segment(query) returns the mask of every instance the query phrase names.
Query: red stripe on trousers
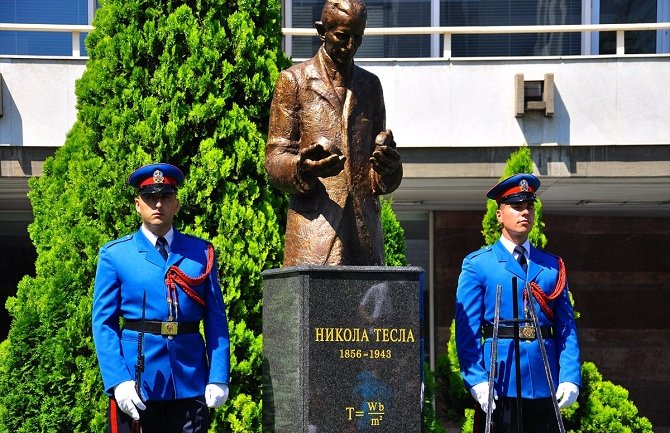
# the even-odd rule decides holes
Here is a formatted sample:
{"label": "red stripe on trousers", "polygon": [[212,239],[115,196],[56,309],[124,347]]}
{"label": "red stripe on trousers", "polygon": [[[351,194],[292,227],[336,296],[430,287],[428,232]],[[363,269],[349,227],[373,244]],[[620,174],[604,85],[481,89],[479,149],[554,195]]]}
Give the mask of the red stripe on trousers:
{"label": "red stripe on trousers", "polygon": [[110,415],[111,433],[118,433],[117,403],[114,399],[110,399]]}

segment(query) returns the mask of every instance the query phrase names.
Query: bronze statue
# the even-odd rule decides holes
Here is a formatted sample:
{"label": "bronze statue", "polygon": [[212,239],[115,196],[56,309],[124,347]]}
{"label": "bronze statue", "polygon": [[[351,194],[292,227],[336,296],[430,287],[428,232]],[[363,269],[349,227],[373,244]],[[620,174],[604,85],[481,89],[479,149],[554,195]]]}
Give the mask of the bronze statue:
{"label": "bronze statue", "polygon": [[352,265],[384,265],[383,233],[381,225],[379,195],[392,193],[402,181],[402,166],[391,131],[385,129],[385,108],[381,83],[375,75],[355,65],[352,58],[361,43],[367,20],[366,6],[359,0],[326,0],[320,20],[315,23],[322,45],[314,57],[282,72],[277,81],[272,103],[266,152],[265,167],[274,186],[291,194],[286,228],[284,266],[305,264]]}

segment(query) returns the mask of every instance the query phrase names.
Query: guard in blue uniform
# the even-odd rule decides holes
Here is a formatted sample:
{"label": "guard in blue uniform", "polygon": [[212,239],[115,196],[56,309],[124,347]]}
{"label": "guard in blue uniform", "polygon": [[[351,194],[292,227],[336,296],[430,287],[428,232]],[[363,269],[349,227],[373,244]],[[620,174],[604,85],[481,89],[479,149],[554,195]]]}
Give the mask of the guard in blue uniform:
{"label": "guard in blue uniform", "polygon": [[534,204],[541,181],[531,174],[517,174],[502,181],[487,193],[487,197],[498,202],[497,219],[502,225],[502,237],[492,246],[485,247],[468,255],[463,262],[456,295],[456,342],[462,376],[466,385],[485,413],[488,405],[491,341],[494,318],[497,284],[502,286],[500,320],[513,319],[512,278],[516,276],[520,318],[528,317],[528,302],[523,295],[524,285],[530,284],[553,380],[558,389],[549,389],[538,341],[532,330],[521,325],[520,339],[521,390],[516,389],[515,355],[512,324],[499,327],[497,375],[494,387],[496,398],[492,406],[495,433],[517,432],[516,395],[521,392],[524,433],[558,432],[558,425],[550,393],[555,393],[560,408],[566,407],[576,401],[581,383],[580,352],[572,307],[569,298],[564,265],[560,258],[536,248],[529,243],[528,236],[534,224]]}
{"label": "guard in blue uniform", "polygon": [[[208,409],[222,405],[227,400],[230,365],[229,338],[226,314],[212,245],[204,240],[179,232],[171,226],[180,204],[176,194],[185,176],[173,164],[157,163],[138,168],[127,180],[136,190],[135,207],[142,220],[141,228],[135,233],[107,243],[100,249],[95,282],[92,316],[93,336],[105,390],[110,395],[109,432],[124,432],[139,431],[140,424],[143,433],[206,432],[208,427]],[[136,367],[138,359],[138,338],[142,334],[144,368],[140,383],[136,383]]]}

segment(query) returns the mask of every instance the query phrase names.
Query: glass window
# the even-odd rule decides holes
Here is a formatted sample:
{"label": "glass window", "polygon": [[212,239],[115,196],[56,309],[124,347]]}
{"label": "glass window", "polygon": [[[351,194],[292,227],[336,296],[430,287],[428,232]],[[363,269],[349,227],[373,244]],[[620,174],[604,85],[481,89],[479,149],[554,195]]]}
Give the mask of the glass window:
{"label": "glass window", "polygon": [[[440,0],[440,26],[509,26],[532,25],[568,25],[581,23],[581,10],[582,0]],[[581,48],[581,37],[579,33],[547,33],[541,34],[475,35],[452,35],[452,53],[454,57],[524,56],[579,55]]]}
{"label": "glass window", "polygon": [[[36,24],[72,24],[83,25],[88,24],[88,0],[1,0],[0,5],[0,22],[7,23]],[[72,56],[72,37],[70,33],[10,31],[0,31],[0,55],[7,55]],[[85,55],[85,47],[83,43],[84,35],[82,35],[80,43],[82,55]]]}
{"label": "glass window", "polygon": [[[653,23],[657,22],[657,0],[600,0],[600,24],[645,23]],[[625,54],[645,54],[656,53],[657,31],[636,31],[634,32],[625,32],[624,36],[625,42]],[[616,54],[616,32],[599,32],[599,40],[600,54]]]}
{"label": "glass window", "polygon": [[[367,28],[382,27],[430,27],[430,0],[365,0],[368,13]],[[365,36],[356,56],[370,58],[387,58],[430,57],[430,35],[419,36]],[[291,4],[292,9],[291,26],[295,28],[312,28],[315,21],[320,20],[321,12],[324,4],[324,0],[293,0]],[[293,57],[300,58],[312,57],[321,45],[317,37],[293,37]]]}
{"label": "glass window", "polygon": [[[291,23],[290,27],[295,28],[314,28],[314,22],[320,20],[321,10],[323,6],[323,1],[319,0],[296,0],[292,2],[292,10]],[[292,52],[293,57],[305,58],[312,57],[316,52],[320,45],[320,40],[316,37],[297,36],[292,38]]]}

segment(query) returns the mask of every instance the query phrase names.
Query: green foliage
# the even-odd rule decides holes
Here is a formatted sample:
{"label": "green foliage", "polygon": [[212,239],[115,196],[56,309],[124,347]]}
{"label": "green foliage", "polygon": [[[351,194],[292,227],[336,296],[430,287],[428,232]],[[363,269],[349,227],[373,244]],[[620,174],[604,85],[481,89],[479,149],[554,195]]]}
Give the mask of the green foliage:
{"label": "green foliage", "polygon": [[425,382],[423,405],[423,433],[446,433],[445,429],[438,418],[434,406],[435,396],[438,389],[438,384],[435,377],[435,373],[431,371],[427,364],[424,367],[424,384]]}
{"label": "green foliage", "polygon": [[[458,356],[455,344],[447,344],[447,352],[442,363],[444,364],[443,369],[448,380],[448,392],[452,398],[454,403],[450,406],[462,407],[469,406],[466,401],[470,396],[464,386],[461,378],[458,360]],[[450,335],[455,336],[455,324],[453,321],[450,327]]]}
{"label": "green foliage", "polygon": [[[652,426],[647,418],[638,416],[638,410],[628,398],[628,392],[622,387],[603,380],[595,365],[586,361],[581,367],[583,383],[577,403],[563,410],[562,414],[566,431],[573,433],[652,433]],[[437,372],[437,380],[445,385],[446,391],[444,395],[447,405],[451,405],[454,409],[447,412],[447,419],[461,422],[461,433],[471,432],[474,414],[474,402],[467,391],[460,376],[455,340],[455,322],[451,321],[450,338],[447,346],[446,367]],[[513,152],[509,158],[501,180],[517,173],[531,173],[533,168],[530,147],[524,146]],[[501,227],[497,222],[495,214],[497,206],[494,200],[487,200],[487,212],[482,222],[485,245],[491,245],[499,239]],[[535,226],[529,236],[531,243],[539,248],[543,248],[547,242],[546,236],[542,233],[544,227],[541,202],[537,200],[535,208],[536,212]],[[575,318],[579,318],[579,313],[575,310]]]}
{"label": "green foliage", "polygon": [[[533,173],[533,164],[530,147],[526,146],[522,146],[517,151],[513,152],[507,160],[503,175],[499,178],[500,181],[518,173]],[[482,222],[482,233],[484,237],[484,245],[492,245],[497,241],[501,234],[502,225],[497,221],[496,214],[498,207],[495,200],[487,200],[487,209]],[[546,236],[542,233],[545,225],[542,219],[542,202],[538,199],[535,205],[535,224],[529,235],[530,242],[537,248],[544,248],[547,243]]]}
{"label": "green foliage", "polygon": [[461,428],[461,433],[469,433],[473,432],[474,424],[474,418],[475,410],[480,410],[478,409],[469,408],[465,410],[465,418]]}
{"label": "green foliage", "polygon": [[381,198],[381,218],[384,235],[384,249],[386,266],[407,266],[406,251],[406,247],[404,237],[404,230],[397,219],[392,209],[392,199]]}
{"label": "green foliage", "polygon": [[139,221],[132,204],[132,190],[124,183],[130,173],[141,165],[158,160],[177,164],[188,176],[179,196],[182,206],[177,219],[178,229],[213,241],[230,321],[233,379],[230,402],[215,412],[212,430],[250,433],[261,430],[261,270],[281,265],[281,227],[287,200],[269,186],[262,166],[269,104],[278,71],[289,65],[280,48],[281,21],[279,0],[250,0],[235,2],[220,0],[102,0],[86,45],[91,59],[76,86],[78,117],[62,148],[45,162],[43,176],[30,182],[34,221],[28,230],[37,251],[36,275],[20,281],[16,297],[8,299],[7,307],[13,319],[7,340],[0,346],[0,432],[104,432],[107,398],[103,394],[91,336],[91,300],[98,248],[106,241],[137,230]]}
{"label": "green foliage", "polygon": [[573,433],[653,433],[653,426],[646,417],[639,416],[637,408],[629,398],[628,391],[622,387],[614,384],[609,381],[604,381],[595,364],[586,361],[582,367],[582,376],[584,385],[576,404],[563,411],[566,430]]}
{"label": "green foliage", "polygon": [[[443,426],[443,422],[447,421],[457,424],[463,424],[466,420],[465,414],[469,407],[473,406],[473,401],[464,386],[458,369],[459,367],[455,346],[447,346],[447,352],[437,356],[435,370],[431,372],[426,365],[424,409],[424,432],[429,433],[442,433],[446,431]],[[441,407],[439,411],[434,410],[433,401],[439,401]],[[452,321],[451,329],[452,335],[454,330],[454,324]]]}
{"label": "green foliage", "polygon": [[[438,370],[441,374],[445,390],[445,404],[447,408],[446,418],[453,421],[464,422],[464,410],[473,406],[473,401],[471,395],[466,389],[460,374],[458,357],[455,343],[454,345],[451,340],[447,346],[447,353],[439,357]],[[455,338],[455,323],[453,320],[450,329],[451,339]]]}

